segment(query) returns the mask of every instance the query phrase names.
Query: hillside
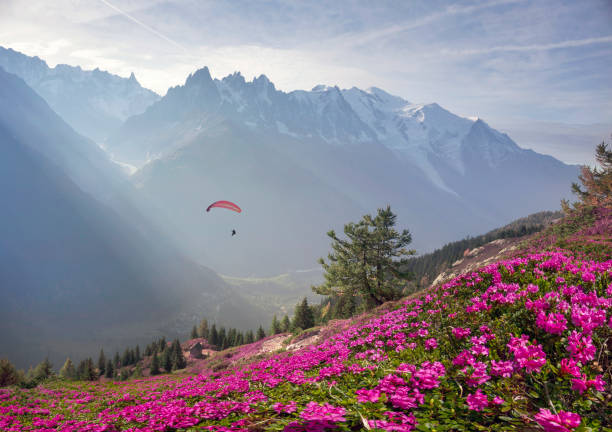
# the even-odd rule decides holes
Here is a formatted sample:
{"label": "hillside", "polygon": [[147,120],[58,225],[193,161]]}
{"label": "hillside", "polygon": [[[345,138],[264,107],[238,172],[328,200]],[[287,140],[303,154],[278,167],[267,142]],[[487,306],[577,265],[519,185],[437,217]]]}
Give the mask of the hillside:
{"label": "hillside", "polygon": [[0,69],[0,142],[3,148],[0,163],[0,199],[5,205],[0,215],[0,338],[0,355],[25,368],[47,356],[56,363],[64,360],[66,355],[81,356],[105,346],[115,347],[147,341],[152,334],[184,335],[201,314],[232,322],[234,326],[251,327],[268,320],[268,316],[236,296],[212,270],[188,260],[146,217],[146,209],[137,198],[132,187],[95,143],[79,135],[67,124],[21,79]]}
{"label": "hillside", "polygon": [[[609,210],[586,211],[579,219],[568,218],[535,235],[514,252],[514,256],[461,275],[448,282],[350,320],[335,321],[325,328],[272,345],[269,339],[217,354],[205,363],[199,375],[175,375],[106,384],[50,383],[33,390],[3,389],[0,393],[0,425],[6,430],[30,430],[37,427],[67,427],[80,430],[217,430],[284,430],[291,431],[322,430],[455,431],[461,430],[612,431],[611,371],[610,350],[612,295],[610,283],[612,240]],[[306,337],[311,344],[301,347],[290,344]],[[265,345],[281,349],[266,355]],[[546,242],[548,250],[529,251]],[[556,246],[563,242],[569,247],[563,251]]]}

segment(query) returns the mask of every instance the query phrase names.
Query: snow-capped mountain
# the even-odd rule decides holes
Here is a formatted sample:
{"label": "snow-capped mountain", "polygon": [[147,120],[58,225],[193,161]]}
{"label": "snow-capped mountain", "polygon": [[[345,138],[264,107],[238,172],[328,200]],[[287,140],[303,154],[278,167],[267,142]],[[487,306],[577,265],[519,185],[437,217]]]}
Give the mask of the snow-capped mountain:
{"label": "snow-capped mountain", "polygon": [[49,68],[46,62],[37,57],[30,57],[13,50],[0,47],[0,67],[22,78],[32,88],[73,128],[81,134],[99,142],[129,117],[143,112],[146,108],[159,99],[159,95],[140,86],[133,73],[129,78],[123,78],[98,69],[92,70],[83,70],[79,67],[62,64]]}
{"label": "snow-capped mountain", "polygon": [[[423,252],[464,235],[480,233],[528,213],[558,207],[560,198],[566,196],[578,170],[551,157],[519,148],[509,137],[494,130],[482,120],[458,117],[436,104],[415,104],[376,88],[366,90],[319,86],[309,91],[281,92],[263,75],[249,82],[237,72],[220,80],[212,78],[207,67],[190,74],[184,85],[175,87],[142,114],[131,117],[105,144],[115,158],[141,168],[132,178],[135,184],[165,212],[168,220],[175,221],[171,231],[200,260],[227,274],[270,273],[309,266],[330,247],[325,233],[389,203],[399,217],[398,222],[412,231],[416,247]],[[240,200],[246,210],[241,218],[201,215],[206,202],[222,198]],[[228,244],[226,233],[232,224],[241,224],[237,238]]]}

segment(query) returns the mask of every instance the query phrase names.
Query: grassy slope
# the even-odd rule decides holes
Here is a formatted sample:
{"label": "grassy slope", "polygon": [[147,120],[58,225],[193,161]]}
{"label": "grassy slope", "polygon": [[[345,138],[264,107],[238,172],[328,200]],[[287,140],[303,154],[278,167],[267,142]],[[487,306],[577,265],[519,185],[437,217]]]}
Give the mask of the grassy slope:
{"label": "grassy slope", "polygon": [[[499,430],[612,431],[611,372],[610,355],[612,296],[609,255],[611,251],[610,211],[596,211],[573,216],[529,240],[517,256],[393,304],[388,304],[373,313],[350,320],[333,322],[322,331],[321,344],[293,352],[280,352],[224,365],[225,369],[204,371],[200,376],[169,376],[122,383],[95,384],[77,383],[50,383],[35,390],[0,390],[0,430],[26,430],[34,425],[51,427],[73,422],[63,430],[359,430]],[[245,346],[233,351],[238,359],[241,353],[259,352],[257,346]],[[562,245],[568,250],[532,255]],[[556,313],[556,321],[538,319],[539,309],[550,318]],[[452,328],[469,329],[470,335],[464,338]],[[519,343],[522,334],[527,342]]]}

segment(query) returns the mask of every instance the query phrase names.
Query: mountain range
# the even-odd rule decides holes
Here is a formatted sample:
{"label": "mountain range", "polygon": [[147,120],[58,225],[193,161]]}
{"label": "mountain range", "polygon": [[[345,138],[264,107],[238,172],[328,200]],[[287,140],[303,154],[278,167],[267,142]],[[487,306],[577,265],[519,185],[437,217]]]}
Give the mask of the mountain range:
{"label": "mountain range", "polygon": [[[213,79],[207,67],[190,74],[183,86],[174,87],[143,113],[129,118],[104,144],[114,157],[137,168],[131,180],[174,224],[173,233],[194,258],[228,274],[268,275],[294,269],[312,267],[316,257],[326,254],[329,243],[325,233],[389,203],[398,215],[399,224],[411,229],[418,251],[430,250],[456,238],[490,229],[526,214],[557,207],[577,174],[577,167],[566,165],[554,158],[520,148],[510,137],[494,130],[481,119],[460,118],[436,104],[414,104],[377,88],[365,90],[318,86],[309,91],[280,92],[264,75],[247,82],[238,72],[221,79]],[[203,217],[202,210],[207,201],[223,197],[241,202],[246,210],[242,218]],[[241,234],[233,244],[225,238],[233,225],[239,225]]]}
{"label": "mountain range", "polygon": [[31,57],[10,49],[0,47],[0,66],[6,71],[20,77],[46,101],[54,111],[79,133],[98,142],[102,141],[109,133],[118,127],[130,116],[141,113],[152,103],[159,99],[159,95],[140,86],[133,73],[129,78],[123,78],[98,69],[90,70],[82,70],[79,66],[75,67],[63,64],[50,68],[45,61],[37,57]]}

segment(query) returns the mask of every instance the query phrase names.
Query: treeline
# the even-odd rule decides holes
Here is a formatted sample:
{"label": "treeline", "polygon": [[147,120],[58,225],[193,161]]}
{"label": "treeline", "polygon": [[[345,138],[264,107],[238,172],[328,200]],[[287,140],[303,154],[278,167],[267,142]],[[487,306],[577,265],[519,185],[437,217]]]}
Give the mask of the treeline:
{"label": "treeline", "polygon": [[203,318],[197,327],[195,324],[190,335],[191,339],[200,338],[205,338],[211,349],[222,350],[232,347],[252,343],[265,337],[266,335],[265,331],[261,325],[256,331],[250,330],[244,332],[235,328],[230,328],[226,329],[223,325],[218,328],[214,322],[209,328],[208,319]]}
{"label": "treeline", "polygon": [[563,216],[562,212],[544,211],[527,216],[502,227],[476,237],[467,237],[461,240],[449,243],[431,253],[409,259],[405,268],[414,275],[414,282],[412,289],[417,290],[428,286],[441,272],[450,268],[452,264],[463,257],[466,250],[476,248],[498,239],[520,237],[540,231],[553,220]]}

